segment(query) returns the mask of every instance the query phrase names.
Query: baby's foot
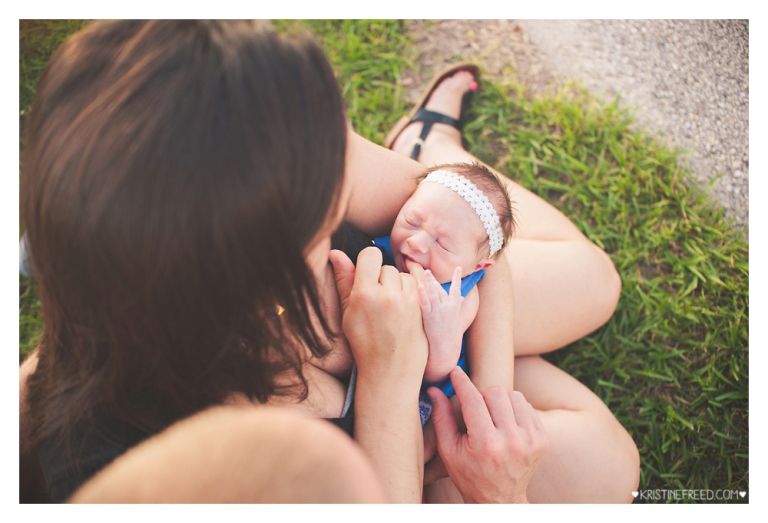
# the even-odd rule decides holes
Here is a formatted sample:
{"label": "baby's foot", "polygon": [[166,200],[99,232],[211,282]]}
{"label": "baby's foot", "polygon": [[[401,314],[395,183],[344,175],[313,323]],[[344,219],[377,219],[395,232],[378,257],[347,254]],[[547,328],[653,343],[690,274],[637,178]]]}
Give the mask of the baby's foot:
{"label": "baby's foot", "polygon": [[[464,70],[442,80],[432,93],[425,106],[426,110],[435,111],[459,119],[461,112],[461,104],[463,96],[467,91],[477,89],[477,84],[473,75],[468,71]],[[405,155],[410,155],[414,144],[417,140],[423,127],[423,122],[414,122],[407,126],[400,134],[391,149]],[[461,131],[447,124],[435,123],[425,141],[425,145],[434,140],[447,139],[461,144]]]}

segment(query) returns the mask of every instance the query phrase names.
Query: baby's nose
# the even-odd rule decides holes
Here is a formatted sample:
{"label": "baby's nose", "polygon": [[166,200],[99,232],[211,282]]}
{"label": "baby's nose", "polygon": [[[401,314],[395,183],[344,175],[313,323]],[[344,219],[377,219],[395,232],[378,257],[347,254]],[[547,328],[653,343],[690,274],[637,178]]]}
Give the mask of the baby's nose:
{"label": "baby's nose", "polygon": [[422,231],[416,233],[412,235],[408,238],[407,243],[410,248],[416,252],[423,253],[427,252],[428,248],[428,239],[425,233]]}

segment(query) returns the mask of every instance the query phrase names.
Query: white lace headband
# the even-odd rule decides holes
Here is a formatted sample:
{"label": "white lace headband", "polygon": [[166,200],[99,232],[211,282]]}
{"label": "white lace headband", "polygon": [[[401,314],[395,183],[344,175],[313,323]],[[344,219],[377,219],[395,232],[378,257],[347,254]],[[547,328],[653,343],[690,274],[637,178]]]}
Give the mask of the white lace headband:
{"label": "white lace headband", "polygon": [[430,173],[422,182],[433,182],[438,183],[454,191],[468,203],[479,217],[483,225],[489,239],[490,256],[492,256],[502,248],[504,239],[498,214],[490,201],[485,194],[466,178],[449,170],[438,170]]}

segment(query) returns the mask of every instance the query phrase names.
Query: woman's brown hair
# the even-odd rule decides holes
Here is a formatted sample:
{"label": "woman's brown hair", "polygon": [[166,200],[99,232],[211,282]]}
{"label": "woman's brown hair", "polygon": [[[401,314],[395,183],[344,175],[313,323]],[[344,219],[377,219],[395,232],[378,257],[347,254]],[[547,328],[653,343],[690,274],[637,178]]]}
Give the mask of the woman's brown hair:
{"label": "woman's brown hair", "polygon": [[[321,312],[313,277],[303,258],[306,249],[337,204],[345,166],[346,122],[338,84],[320,48],[306,37],[288,39],[259,24],[245,21],[122,21],[94,23],[71,38],[56,52],[42,78],[25,131],[20,198],[44,323],[37,370],[29,381],[30,419],[33,441],[69,442],[75,425],[85,426],[102,413],[148,435],[172,422],[239,392],[260,402],[282,391],[273,378],[282,371],[294,371],[307,393],[301,370],[304,344],[316,356],[324,355],[326,340],[333,335]],[[319,317],[322,333],[313,329],[312,316]],[[278,304],[286,310],[280,317],[274,312]]]}

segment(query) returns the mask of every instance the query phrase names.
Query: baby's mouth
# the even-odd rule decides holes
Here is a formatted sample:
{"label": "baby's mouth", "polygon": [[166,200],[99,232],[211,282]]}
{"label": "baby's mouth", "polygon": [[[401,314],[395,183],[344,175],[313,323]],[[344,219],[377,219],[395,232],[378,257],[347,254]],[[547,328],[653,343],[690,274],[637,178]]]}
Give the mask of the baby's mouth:
{"label": "baby's mouth", "polygon": [[424,269],[428,268],[421,265],[421,264],[409,256],[401,252],[402,262],[404,267],[409,273],[413,274],[412,265],[416,265],[420,268]]}

